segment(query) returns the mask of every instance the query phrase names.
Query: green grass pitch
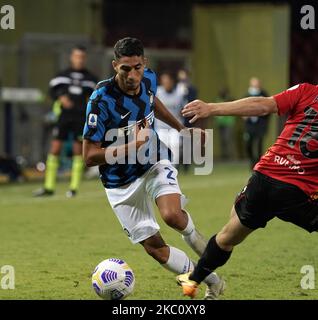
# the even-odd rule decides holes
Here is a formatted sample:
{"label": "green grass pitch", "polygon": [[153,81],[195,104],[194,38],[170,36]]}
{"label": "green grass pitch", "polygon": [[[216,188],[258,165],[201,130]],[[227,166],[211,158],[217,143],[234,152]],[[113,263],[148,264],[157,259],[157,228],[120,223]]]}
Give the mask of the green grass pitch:
{"label": "green grass pitch", "polygon": [[[0,299],[99,299],[91,287],[91,272],[100,261],[110,257],[123,258],[133,268],[136,278],[135,289],[129,299],[185,299],[175,281],[175,276],[164,269],[150,257],[146,255],[140,245],[132,245],[111,210],[99,181],[83,181],[78,198],[66,199],[67,182],[59,182],[56,196],[43,199],[35,199],[31,197],[32,190],[40,186],[33,184],[0,186],[0,266],[11,265],[15,267],[15,290],[0,289]],[[318,238],[316,234],[310,234],[290,224],[274,218],[265,229],[259,230],[247,238],[245,242],[235,249],[229,262],[217,271],[227,280],[227,289],[221,299],[318,299],[318,287],[313,290],[301,290],[300,283],[303,276],[300,271],[302,265],[312,265],[318,273],[318,258],[317,254]],[[213,173],[209,176],[179,175],[179,182],[182,190],[190,199],[187,207],[200,231],[208,237],[217,232],[227,222],[232,204],[236,194],[244,185],[250,174],[246,166],[242,164],[215,165]],[[184,242],[179,234],[164,225],[158,216],[162,235],[168,244],[181,248],[197,259]],[[204,286],[201,287],[199,298],[203,298]],[[4,275],[0,273],[0,280]]]}

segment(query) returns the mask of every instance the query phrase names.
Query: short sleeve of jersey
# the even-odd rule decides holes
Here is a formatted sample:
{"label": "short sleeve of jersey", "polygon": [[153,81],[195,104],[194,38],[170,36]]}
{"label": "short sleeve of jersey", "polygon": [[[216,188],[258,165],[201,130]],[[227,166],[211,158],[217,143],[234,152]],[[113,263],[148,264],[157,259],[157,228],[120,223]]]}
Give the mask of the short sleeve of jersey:
{"label": "short sleeve of jersey", "polygon": [[283,115],[292,110],[299,102],[303,93],[308,88],[306,87],[310,84],[302,83],[304,84],[299,84],[292,87],[280,93],[273,96],[277,103],[278,109],[278,113],[279,115]]}
{"label": "short sleeve of jersey", "polygon": [[107,109],[108,105],[107,101],[104,99],[102,94],[99,90],[95,90],[92,94],[88,102],[86,112],[86,120],[83,132],[83,138],[91,141],[98,142],[103,142],[104,140],[105,134],[107,130],[106,124],[109,117]]}
{"label": "short sleeve of jersey", "polygon": [[155,72],[154,72],[150,69],[146,68],[144,72],[144,78],[148,79],[150,82],[150,89],[155,96],[157,92],[157,76]]}

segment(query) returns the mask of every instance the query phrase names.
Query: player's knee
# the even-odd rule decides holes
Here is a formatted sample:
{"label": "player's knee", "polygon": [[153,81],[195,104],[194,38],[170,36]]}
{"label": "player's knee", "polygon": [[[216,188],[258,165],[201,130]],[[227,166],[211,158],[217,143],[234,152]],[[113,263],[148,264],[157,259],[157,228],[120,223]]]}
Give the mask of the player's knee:
{"label": "player's knee", "polygon": [[151,256],[157,261],[162,264],[166,263],[168,261],[169,255],[169,249],[167,245],[163,245],[165,246],[158,248],[159,247],[145,246],[144,247],[147,253]]}
{"label": "player's knee", "polygon": [[58,156],[60,155],[62,146],[60,144],[56,143],[52,143],[50,150],[50,154],[55,155],[53,156]]}
{"label": "player's knee", "polygon": [[179,209],[171,208],[169,208],[161,211],[161,215],[166,224],[171,227],[176,229],[180,229],[180,225],[182,225],[183,215],[182,211]]}

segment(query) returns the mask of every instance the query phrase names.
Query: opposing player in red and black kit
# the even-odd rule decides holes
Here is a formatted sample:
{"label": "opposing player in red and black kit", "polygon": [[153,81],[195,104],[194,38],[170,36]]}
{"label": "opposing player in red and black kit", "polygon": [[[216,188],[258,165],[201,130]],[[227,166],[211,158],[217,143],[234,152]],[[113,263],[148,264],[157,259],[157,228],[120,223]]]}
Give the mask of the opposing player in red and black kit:
{"label": "opposing player in red and black kit", "polygon": [[197,100],[192,102],[185,106],[182,112],[184,116],[193,118],[189,121],[194,123],[197,119],[211,116],[226,115],[249,116],[262,116],[270,113],[289,114],[281,134],[256,165],[253,173],[247,184],[238,196],[232,209],[230,220],[221,231],[211,238],[203,254],[193,272],[178,276],[177,281],[183,288],[184,294],[192,297],[196,295],[198,285],[208,274],[226,263],[230,257],[233,247],[239,244],[252,232],[258,228],[264,228],[269,220],[275,217],[294,224],[310,232],[318,231],[318,86],[304,83],[293,87],[272,97],[255,97],[222,103],[207,103]]}

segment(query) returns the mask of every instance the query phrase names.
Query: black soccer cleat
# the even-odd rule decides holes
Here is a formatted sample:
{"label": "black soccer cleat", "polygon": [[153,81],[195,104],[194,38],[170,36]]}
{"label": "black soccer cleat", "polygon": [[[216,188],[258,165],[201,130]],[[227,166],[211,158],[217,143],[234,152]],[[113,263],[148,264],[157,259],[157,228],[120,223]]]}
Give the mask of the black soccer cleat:
{"label": "black soccer cleat", "polygon": [[42,188],[38,190],[35,190],[33,193],[34,198],[35,197],[43,197],[50,196],[54,195],[54,191],[45,189],[46,188]]}

